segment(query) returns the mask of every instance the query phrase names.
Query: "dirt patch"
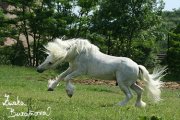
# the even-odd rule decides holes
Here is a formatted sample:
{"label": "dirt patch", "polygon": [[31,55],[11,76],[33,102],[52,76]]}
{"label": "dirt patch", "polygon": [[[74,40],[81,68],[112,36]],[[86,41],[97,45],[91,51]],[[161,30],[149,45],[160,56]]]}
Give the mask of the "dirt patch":
{"label": "dirt patch", "polygon": [[164,83],[163,87],[173,89],[180,89],[180,81],[176,82],[164,82]]}
{"label": "dirt patch", "polygon": [[79,83],[89,85],[110,85],[115,86],[116,85],[116,81],[114,80],[98,80],[90,79],[86,79],[84,80],[76,80],[72,81],[75,83]]}
{"label": "dirt patch", "polygon": [[[98,80],[90,79],[87,79],[83,80],[74,80],[74,83],[79,83],[89,85],[108,85],[115,86],[116,85],[116,81],[114,80]],[[163,87],[165,88],[176,89],[180,89],[180,81],[176,82],[164,82]],[[138,81],[138,85],[139,84],[142,86],[144,86],[144,82],[140,81]]]}

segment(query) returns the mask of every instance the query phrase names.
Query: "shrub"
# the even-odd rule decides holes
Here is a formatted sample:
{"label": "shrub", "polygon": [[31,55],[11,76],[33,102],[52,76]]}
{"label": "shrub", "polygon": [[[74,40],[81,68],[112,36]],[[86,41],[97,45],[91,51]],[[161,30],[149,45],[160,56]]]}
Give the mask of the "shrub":
{"label": "shrub", "polygon": [[155,54],[153,54],[153,51],[154,47],[151,47],[155,45],[150,41],[143,41],[145,42],[140,41],[142,42],[137,42],[133,43],[133,45],[134,43],[133,48],[134,46],[132,54],[132,59],[138,63],[139,64],[141,64],[147,67],[154,67],[156,63],[157,63]]}
{"label": "shrub", "polygon": [[23,66],[21,65],[26,65],[26,60],[27,56],[26,56],[24,47],[23,47],[22,43],[20,43],[10,46],[5,46],[0,48],[0,56],[1,54],[0,59],[1,59],[0,64],[9,64]]}
{"label": "shrub", "polygon": [[180,78],[180,73],[179,75],[180,71],[180,41],[171,40],[170,44],[171,46],[169,49],[167,58],[168,60],[168,68],[171,75],[175,75],[177,80],[177,78]]}
{"label": "shrub", "polygon": [[1,47],[0,50],[0,64],[11,64],[10,57],[11,54],[12,56],[13,50],[10,48],[12,47],[6,46],[5,47]]}
{"label": "shrub", "polygon": [[180,71],[180,23],[171,34],[170,32],[170,37],[171,39],[169,41],[169,46],[170,46],[168,51],[167,58],[169,72],[171,77],[174,78],[176,79],[174,80],[179,80],[180,78],[180,73],[179,75]]}

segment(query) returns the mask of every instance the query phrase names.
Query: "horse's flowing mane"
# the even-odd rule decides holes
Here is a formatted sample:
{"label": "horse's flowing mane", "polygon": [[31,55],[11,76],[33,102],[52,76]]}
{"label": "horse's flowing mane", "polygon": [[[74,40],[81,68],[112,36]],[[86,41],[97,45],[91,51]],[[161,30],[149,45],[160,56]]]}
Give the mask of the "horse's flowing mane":
{"label": "horse's flowing mane", "polygon": [[92,44],[86,39],[82,39],[78,38],[77,39],[73,39],[63,40],[58,38],[53,41],[48,43],[45,47],[47,51],[45,51],[49,54],[52,54],[59,58],[60,57],[64,57],[64,58],[68,56],[71,56],[76,54],[80,54],[84,53],[87,54],[87,55],[100,50],[99,49],[97,46],[96,46]]}

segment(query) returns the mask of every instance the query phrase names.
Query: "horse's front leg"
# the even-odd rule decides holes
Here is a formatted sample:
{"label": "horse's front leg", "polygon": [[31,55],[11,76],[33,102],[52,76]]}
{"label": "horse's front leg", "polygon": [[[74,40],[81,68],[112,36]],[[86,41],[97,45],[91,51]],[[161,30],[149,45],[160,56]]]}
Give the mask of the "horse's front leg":
{"label": "horse's front leg", "polygon": [[81,75],[82,73],[79,71],[75,71],[71,73],[64,78],[64,79],[66,82],[66,91],[68,96],[71,97],[73,96],[74,92],[74,85],[71,83],[72,79],[76,77]]}
{"label": "horse's front leg", "polygon": [[49,80],[48,83],[48,91],[53,91],[54,89],[60,81],[64,79],[66,76],[72,72],[71,68],[68,68],[67,70],[62,73],[54,80]]}

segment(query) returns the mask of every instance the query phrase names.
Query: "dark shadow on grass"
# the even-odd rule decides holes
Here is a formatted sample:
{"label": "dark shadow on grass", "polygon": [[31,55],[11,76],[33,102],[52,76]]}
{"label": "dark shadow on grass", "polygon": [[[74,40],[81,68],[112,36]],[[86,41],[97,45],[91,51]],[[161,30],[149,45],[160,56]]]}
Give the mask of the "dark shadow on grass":
{"label": "dark shadow on grass", "polygon": [[116,93],[117,92],[104,88],[88,88],[89,91],[102,92],[112,93]]}
{"label": "dark shadow on grass", "polygon": [[112,107],[116,106],[116,104],[100,104],[100,107]]}

